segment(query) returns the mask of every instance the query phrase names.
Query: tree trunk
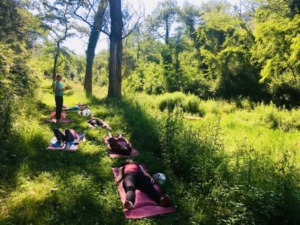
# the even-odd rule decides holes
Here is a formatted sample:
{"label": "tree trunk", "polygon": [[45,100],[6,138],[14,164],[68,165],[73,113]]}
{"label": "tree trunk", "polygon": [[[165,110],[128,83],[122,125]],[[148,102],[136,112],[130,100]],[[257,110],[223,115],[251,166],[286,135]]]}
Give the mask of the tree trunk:
{"label": "tree trunk", "polygon": [[60,52],[60,43],[59,41],[55,44],[57,45],[55,50],[54,61],[53,70],[52,77],[54,83],[56,79],[56,74],[57,64]]}
{"label": "tree trunk", "polygon": [[95,51],[100,34],[100,31],[102,27],[103,23],[103,19],[106,9],[108,5],[108,0],[102,0],[100,4],[99,5],[98,10],[95,16],[93,25],[89,39],[88,46],[86,54],[86,71],[84,83],[84,87],[87,96],[91,96],[92,94],[92,88],[93,68],[93,64],[95,55]]}
{"label": "tree trunk", "polygon": [[111,23],[110,46],[109,72],[109,77],[108,98],[114,97],[115,98],[121,98],[121,86],[122,76],[121,78],[122,73],[121,69],[122,65],[122,33],[123,27],[121,7],[121,0],[109,0],[110,8]]}

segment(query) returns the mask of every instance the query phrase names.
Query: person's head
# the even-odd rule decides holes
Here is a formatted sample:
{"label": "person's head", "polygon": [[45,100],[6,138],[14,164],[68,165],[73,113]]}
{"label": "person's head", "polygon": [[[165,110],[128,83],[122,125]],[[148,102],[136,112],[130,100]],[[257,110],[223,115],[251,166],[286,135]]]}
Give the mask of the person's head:
{"label": "person's head", "polygon": [[61,81],[62,80],[62,76],[59,74],[57,74],[56,79],[57,81]]}
{"label": "person's head", "polygon": [[128,159],[125,161],[125,165],[132,164],[134,164],[134,161],[130,159]]}

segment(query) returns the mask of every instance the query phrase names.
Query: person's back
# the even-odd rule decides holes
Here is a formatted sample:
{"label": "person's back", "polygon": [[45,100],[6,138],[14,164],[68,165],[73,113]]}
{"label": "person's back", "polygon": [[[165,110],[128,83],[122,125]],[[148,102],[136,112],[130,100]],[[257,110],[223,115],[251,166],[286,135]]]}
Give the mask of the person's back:
{"label": "person's back", "polygon": [[114,142],[113,140],[111,148],[114,150],[127,149],[128,149],[128,145],[127,141],[123,138],[122,137],[120,138],[114,138]]}
{"label": "person's back", "polygon": [[111,151],[122,154],[130,154],[130,153],[132,149],[131,145],[121,134],[117,137],[114,137],[110,135],[108,141],[110,148]]}

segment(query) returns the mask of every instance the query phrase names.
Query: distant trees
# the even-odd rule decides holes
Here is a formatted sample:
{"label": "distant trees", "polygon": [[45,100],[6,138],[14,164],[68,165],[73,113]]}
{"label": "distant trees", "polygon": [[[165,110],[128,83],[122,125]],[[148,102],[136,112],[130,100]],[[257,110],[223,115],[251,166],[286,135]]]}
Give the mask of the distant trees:
{"label": "distant trees", "polygon": [[257,16],[258,20],[255,31],[256,43],[253,47],[253,57],[260,68],[261,82],[268,84],[268,90],[272,96],[272,100],[276,103],[288,107],[300,105],[300,81],[299,77],[300,73],[299,65],[300,53],[299,23],[300,15],[295,13],[294,8],[291,8],[291,3],[281,2],[275,5],[272,1],[267,5],[262,5],[257,11]]}
{"label": "distant trees", "polygon": [[[160,4],[147,19],[147,30],[143,27],[139,34],[139,53],[149,52],[148,57],[142,57],[144,61],[138,60],[131,78],[129,72],[128,80],[134,79],[137,83],[129,85],[135,90],[145,91],[149,93],[158,93],[154,90],[191,92],[204,98],[213,97],[223,97],[227,98],[248,97],[257,100],[272,100],[279,104],[288,106],[293,104],[300,105],[300,100],[299,63],[299,21],[298,6],[297,1],[292,0],[275,2],[271,1],[260,1],[250,0],[237,5],[230,5],[228,1],[213,0],[198,8],[188,4],[179,10],[175,1],[168,1]],[[151,89],[148,88],[151,75],[150,71],[154,65],[160,67],[164,81],[156,85],[151,82]],[[156,48],[149,50],[146,45],[155,42]],[[152,55],[158,56],[153,62]],[[157,77],[155,72],[152,77]]]}
{"label": "distant trees", "polygon": [[165,45],[161,51],[162,62],[164,70],[164,76],[166,83],[166,87],[168,91],[178,91],[179,89],[178,78],[180,78],[178,71],[179,67],[176,67],[176,62],[178,65],[178,61],[176,61],[176,55],[178,48],[175,50],[175,45],[178,47],[178,40],[176,44],[175,37],[172,41],[172,32],[178,17],[179,9],[176,0],[166,0],[168,1],[163,1],[158,4],[152,15],[147,18],[147,24],[149,32],[158,40],[164,40]]}
{"label": "distant trees", "polygon": [[[60,65],[64,65],[65,71],[70,70],[69,66],[58,60],[58,55],[65,51],[60,45],[66,38],[71,36],[74,25],[69,16],[74,16],[74,7],[84,6],[89,19],[88,23],[91,28],[90,37],[87,53],[86,75],[84,85],[88,95],[92,95],[92,81],[97,79],[100,84],[108,84],[108,92],[107,97],[122,97],[122,80],[126,79],[126,89],[145,92],[151,94],[180,91],[193,93],[203,98],[222,97],[228,98],[247,97],[257,100],[273,101],[277,104],[289,107],[300,104],[300,71],[299,60],[300,56],[299,19],[299,0],[287,0],[275,2],[270,0],[261,1],[251,0],[244,1],[237,5],[231,5],[229,1],[217,0],[210,1],[199,7],[186,3],[182,8],[178,8],[176,0],[161,1],[154,12],[149,16],[141,26],[138,22],[130,28],[132,19],[136,13],[127,9],[125,4],[121,6],[121,1],[97,0],[88,2],[84,1],[66,1],[56,0],[55,6],[45,0],[42,7],[46,9],[43,15],[45,32],[51,35],[55,44],[53,72]],[[96,45],[101,31],[110,38],[109,61],[105,62],[108,52],[103,51],[97,59],[102,61],[94,63]],[[33,44],[37,32],[32,32],[24,42],[27,47]],[[110,19],[105,13],[109,3],[110,9]],[[8,32],[7,37],[15,40],[18,35],[14,36]],[[4,36],[7,28],[3,26],[0,35]],[[86,7],[85,4],[95,5],[95,9]],[[92,76],[92,68],[96,68],[95,77]],[[12,22],[3,17],[8,26]],[[68,59],[67,54],[60,59]],[[108,72],[102,71],[108,67]]]}

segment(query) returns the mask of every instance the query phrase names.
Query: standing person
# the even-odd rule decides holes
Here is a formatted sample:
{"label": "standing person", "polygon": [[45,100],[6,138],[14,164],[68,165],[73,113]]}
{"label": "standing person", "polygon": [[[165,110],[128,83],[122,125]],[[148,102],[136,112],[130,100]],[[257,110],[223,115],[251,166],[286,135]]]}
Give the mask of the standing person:
{"label": "standing person", "polygon": [[154,180],[143,168],[140,164],[134,163],[131,159],[127,159],[124,166],[119,168],[119,173],[115,180],[117,186],[123,179],[123,187],[126,193],[126,199],[124,203],[124,208],[130,210],[134,208],[136,198],[135,194],[136,188],[145,193],[159,205],[164,207],[169,206],[170,200],[167,195],[163,195],[159,192],[153,187]]}
{"label": "standing person", "polygon": [[62,80],[62,76],[59,74],[57,74],[55,83],[54,84],[53,89],[55,93],[56,112],[55,118],[56,116],[56,122],[58,123],[61,117],[61,115],[63,104],[63,92],[65,89],[61,81]]}

